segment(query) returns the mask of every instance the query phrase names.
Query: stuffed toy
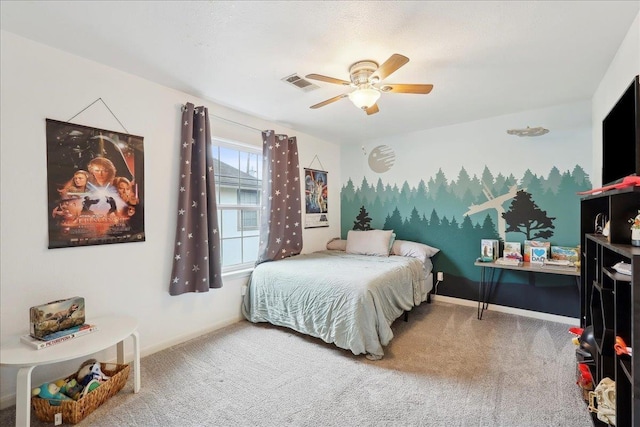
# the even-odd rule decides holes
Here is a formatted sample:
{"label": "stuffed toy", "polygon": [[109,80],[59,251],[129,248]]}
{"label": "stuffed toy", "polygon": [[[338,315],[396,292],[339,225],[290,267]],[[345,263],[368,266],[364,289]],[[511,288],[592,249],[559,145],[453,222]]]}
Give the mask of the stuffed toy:
{"label": "stuffed toy", "polygon": [[100,386],[101,384],[98,380],[94,379],[87,384],[79,395],[79,399],[84,397],[90,392],[94,390]]}
{"label": "stuffed toy", "polygon": [[83,389],[83,386],[77,382],[76,378],[71,378],[64,383],[60,388],[60,392],[69,397],[75,400],[78,400]]}
{"label": "stuffed toy", "polygon": [[105,381],[111,378],[102,372],[100,363],[93,359],[89,359],[83,363],[77,372],[76,377],[77,382],[84,387],[89,384],[92,380]]}
{"label": "stuffed toy", "polygon": [[604,377],[596,387],[594,391],[589,391],[589,403],[588,410],[593,413],[596,413],[599,420],[609,425],[616,426],[616,391],[615,382],[608,377]]}
{"label": "stuffed toy", "polygon": [[61,393],[60,392],[60,388],[54,383],[44,383],[39,387],[32,389],[32,396],[37,396],[44,399],[47,399],[52,406],[59,406],[61,403],[61,401],[68,400],[72,400],[71,398]]}

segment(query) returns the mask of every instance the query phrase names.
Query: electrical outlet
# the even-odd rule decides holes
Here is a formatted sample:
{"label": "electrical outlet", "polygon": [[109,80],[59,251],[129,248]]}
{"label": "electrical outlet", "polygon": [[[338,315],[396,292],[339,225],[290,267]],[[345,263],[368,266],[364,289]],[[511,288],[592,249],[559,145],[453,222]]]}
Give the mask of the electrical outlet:
{"label": "electrical outlet", "polygon": [[247,290],[247,286],[245,285],[244,284],[241,288],[241,294],[242,296],[246,295]]}
{"label": "electrical outlet", "polygon": [[57,426],[62,424],[62,413],[56,413],[54,416],[54,425]]}
{"label": "electrical outlet", "polygon": [[438,272],[437,275],[437,280],[440,281],[444,281],[444,276],[443,272]]}

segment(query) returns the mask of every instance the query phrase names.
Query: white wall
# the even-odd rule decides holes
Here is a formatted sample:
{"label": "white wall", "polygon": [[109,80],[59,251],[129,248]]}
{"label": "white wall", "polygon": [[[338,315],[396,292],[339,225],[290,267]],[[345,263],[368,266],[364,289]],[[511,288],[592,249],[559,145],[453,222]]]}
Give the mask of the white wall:
{"label": "white wall", "polygon": [[[385,184],[402,186],[405,181],[415,188],[421,179],[427,181],[441,169],[448,180],[455,180],[463,167],[470,176],[481,177],[485,166],[494,174],[501,173],[505,176],[512,174],[518,179],[528,170],[535,174],[546,177],[553,166],[557,167],[561,172],[572,171],[579,164],[587,173],[591,174],[591,138],[590,103],[586,101],[526,111],[443,127],[373,140],[363,147],[343,146],[341,159],[343,184],[351,178],[356,186],[360,185],[363,176],[374,186],[380,177]],[[381,174],[374,172],[369,167],[367,154],[378,145],[386,145],[395,151],[395,162],[390,170]],[[522,137],[506,134],[508,129],[520,129],[541,126],[550,130],[547,134],[536,137]]]}
{"label": "white wall", "polygon": [[[168,294],[176,216],[181,105],[188,102],[209,107],[214,136],[261,146],[260,132],[213,117],[218,116],[258,129],[270,129],[298,137],[300,166],[308,166],[316,154],[330,173],[330,227],[304,230],[304,252],[322,249],[330,238],[339,235],[340,189],[339,146],[162,86],[85,59],[68,54],[2,31],[1,38],[0,195],[0,342],[17,339],[14,335],[28,332],[28,307],[76,295],[85,297],[88,318],[111,314],[128,314],[138,317],[143,356],[182,341],[240,320],[241,287],[247,278],[224,279],[224,288],[206,293],[172,296]],[[47,250],[47,179],[45,118],[66,121],[98,98],[102,98],[130,133],[144,137],[145,161],[145,222],[146,242]],[[73,123],[124,132],[116,120],[99,101],[74,119]],[[83,359],[34,370],[33,385],[74,372]],[[16,370],[4,366],[1,370],[0,403],[3,407],[14,403]],[[116,353],[112,349],[97,356],[102,360],[114,359]]]}
{"label": "white wall", "polygon": [[601,187],[602,173],[601,169],[602,161],[602,124],[603,120],[631,82],[634,76],[640,74],[640,12],[636,17],[607,71],[600,83],[592,99],[592,110],[593,130],[592,135],[594,148],[593,153],[593,163],[594,167],[592,181],[594,188]]}

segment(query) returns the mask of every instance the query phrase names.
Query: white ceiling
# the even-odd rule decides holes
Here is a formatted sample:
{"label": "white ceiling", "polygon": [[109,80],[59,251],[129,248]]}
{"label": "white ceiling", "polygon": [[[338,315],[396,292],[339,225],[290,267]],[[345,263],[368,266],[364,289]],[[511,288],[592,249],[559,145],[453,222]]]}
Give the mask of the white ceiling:
{"label": "white ceiling", "polygon": [[[405,133],[523,111],[590,99],[640,9],[640,1],[325,1],[51,1],[1,1],[1,29],[107,65],[167,86],[329,141],[356,144],[372,138]],[[302,76],[312,73],[348,80],[348,66],[359,60],[370,59],[382,63],[394,52],[410,57],[410,62],[383,81],[387,83],[430,83],[435,86],[430,95],[384,93],[378,103],[381,112],[368,116],[345,99],[312,111],[309,106],[350,90],[344,86],[315,81],[319,89],[307,93],[279,80],[295,72]],[[514,127],[539,124],[514,123]]]}

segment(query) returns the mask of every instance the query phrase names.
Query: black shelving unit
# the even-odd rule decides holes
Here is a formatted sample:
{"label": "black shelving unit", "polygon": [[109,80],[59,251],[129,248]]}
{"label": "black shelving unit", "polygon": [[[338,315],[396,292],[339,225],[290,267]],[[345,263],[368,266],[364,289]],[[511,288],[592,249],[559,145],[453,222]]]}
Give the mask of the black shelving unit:
{"label": "black shelving unit", "polygon": [[[631,246],[631,232],[628,220],[636,216],[640,207],[640,187],[632,187],[585,197],[581,201],[581,219],[580,228],[582,245],[581,280],[581,327],[593,326],[596,345],[595,365],[591,368],[595,386],[606,376],[616,381],[616,425],[620,427],[640,425],[640,248]],[[594,233],[595,219],[598,214],[605,214],[610,222],[609,237]],[[613,347],[618,336],[636,352],[635,356],[616,355]],[[631,264],[631,276],[616,272],[611,266],[621,261]],[[594,425],[605,425],[600,422],[594,417]]]}

